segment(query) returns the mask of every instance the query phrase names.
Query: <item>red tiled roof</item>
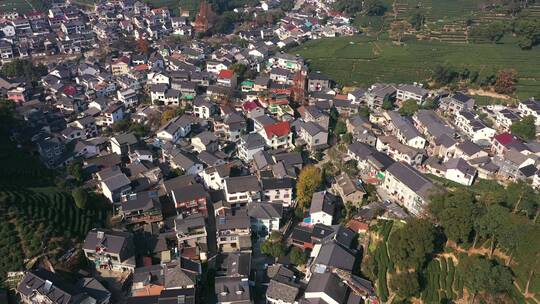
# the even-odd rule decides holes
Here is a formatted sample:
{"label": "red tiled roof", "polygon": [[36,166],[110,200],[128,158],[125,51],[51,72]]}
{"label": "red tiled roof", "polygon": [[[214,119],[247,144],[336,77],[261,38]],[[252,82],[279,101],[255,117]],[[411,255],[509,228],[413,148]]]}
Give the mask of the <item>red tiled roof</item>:
{"label": "red tiled roof", "polygon": [[149,69],[149,65],[147,64],[142,64],[138,65],[132,68],[135,70],[138,71],[144,71]]}
{"label": "red tiled roof", "polygon": [[283,121],[282,122],[278,122],[273,124],[267,125],[264,126],[264,129],[268,137],[270,138],[274,136],[281,137],[287,135],[290,131],[290,127],[289,122]]}
{"label": "red tiled roof", "polygon": [[282,99],[271,99],[269,100],[269,104],[276,105],[288,105],[289,103],[290,102],[286,99],[280,98]]}
{"label": "red tiled roof", "polygon": [[222,78],[229,79],[233,78],[234,74],[234,71],[230,70],[221,70],[219,74],[219,78]]}
{"label": "red tiled roof", "polygon": [[259,105],[254,101],[249,101],[247,102],[246,102],[242,105],[243,109],[247,111],[251,111],[259,107]]}
{"label": "red tiled roof", "polygon": [[509,144],[515,140],[514,136],[507,132],[506,132],[495,136],[494,139],[500,143],[505,146]]}
{"label": "red tiled roof", "polygon": [[123,56],[121,57],[116,60],[115,60],[113,64],[117,64],[123,62],[121,63],[129,64],[130,60],[127,56]]}
{"label": "red tiled roof", "polygon": [[347,227],[356,232],[365,231],[366,231],[369,229],[369,225],[365,223],[361,222],[357,220],[352,220],[348,222]]}
{"label": "red tiled roof", "polygon": [[78,92],[77,91],[75,87],[71,85],[67,85],[62,88],[62,92],[67,95],[73,96],[74,95]]}

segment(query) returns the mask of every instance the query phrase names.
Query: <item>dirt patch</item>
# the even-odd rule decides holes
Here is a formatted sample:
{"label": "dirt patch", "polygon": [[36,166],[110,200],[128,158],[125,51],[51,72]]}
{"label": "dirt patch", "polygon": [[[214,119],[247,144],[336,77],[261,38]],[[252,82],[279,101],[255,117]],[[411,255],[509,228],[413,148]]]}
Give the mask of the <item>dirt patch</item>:
{"label": "dirt patch", "polygon": [[513,98],[507,95],[496,93],[497,92],[488,91],[481,89],[468,89],[467,93],[471,95],[474,95],[485,96],[500,99],[506,100],[510,100]]}

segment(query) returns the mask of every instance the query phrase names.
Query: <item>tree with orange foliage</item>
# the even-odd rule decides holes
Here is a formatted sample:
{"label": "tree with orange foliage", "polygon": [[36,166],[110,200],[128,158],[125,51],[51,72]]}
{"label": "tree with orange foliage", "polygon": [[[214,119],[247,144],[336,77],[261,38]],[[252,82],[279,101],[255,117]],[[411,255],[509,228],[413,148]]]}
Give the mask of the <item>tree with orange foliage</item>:
{"label": "tree with orange foliage", "polygon": [[150,47],[148,43],[145,39],[141,38],[137,41],[137,49],[142,53],[146,55],[148,55],[150,52]]}
{"label": "tree with orange foliage", "polygon": [[514,69],[504,69],[497,72],[496,77],[494,88],[497,93],[507,94],[511,94],[516,90],[517,76],[517,71]]}

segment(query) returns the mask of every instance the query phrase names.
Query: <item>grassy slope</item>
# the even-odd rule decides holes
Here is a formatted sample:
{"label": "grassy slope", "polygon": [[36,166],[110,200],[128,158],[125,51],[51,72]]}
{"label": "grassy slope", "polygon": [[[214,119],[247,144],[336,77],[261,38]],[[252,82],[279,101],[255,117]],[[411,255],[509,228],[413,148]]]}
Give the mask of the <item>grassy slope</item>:
{"label": "grassy slope", "polygon": [[504,68],[517,68],[519,76],[518,93],[521,98],[540,95],[540,48],[536,48],[531,51],[521,51],[517,46],[508,44],[454,44],[426,41],[407,41],[406,46],[397,46],[388,41],[374,41],[364,37],[341,37],[311,41],[290,51],[295,54],[299,54],[308,60],[312,69],[321,70],[340,83],[346,85],[368,85],[378,81],[399,82],[425,81],[430,75],[433,68],[440,64],[447,64],[458,67],[467,67],[471,70],[480,72],[481,77]]}

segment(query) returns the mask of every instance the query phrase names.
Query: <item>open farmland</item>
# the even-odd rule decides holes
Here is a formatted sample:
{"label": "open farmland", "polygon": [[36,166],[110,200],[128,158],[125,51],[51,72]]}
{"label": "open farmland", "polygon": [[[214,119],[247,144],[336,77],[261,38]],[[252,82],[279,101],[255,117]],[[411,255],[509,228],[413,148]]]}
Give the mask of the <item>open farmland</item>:
{"label": "open farmland", "polygon": [[32,10],[36,10],[40,11],[46,8],[45,1],[41,0],[2,0],[0,3],[0,12],[4,12],[16,10],[21,13],[27,12]]}
{"label": "open farmland", "polygon": [[438,65],[448,65],[457,68],[466,68],[480,73],[480,79],[501,69],[508,68],[515,68],[518,72],[519,82],[517,86],[518,97],[523,98],[540,95],[540,48],[529,51],[521,51],[516,45],[504,44],[456,44],[428,41],[407,41],[405,46],[398,46],[387,40],[375,40],[364,37],[340,37],[315,40],[306,43],[290,51],[290,53],[302,55],[309,63],[312,69],[321,71],[343,85],[356,86],[366,86],[376,82],[392,82],[399,83],[417,81],[422,82],[429,78],[434,67]]}

